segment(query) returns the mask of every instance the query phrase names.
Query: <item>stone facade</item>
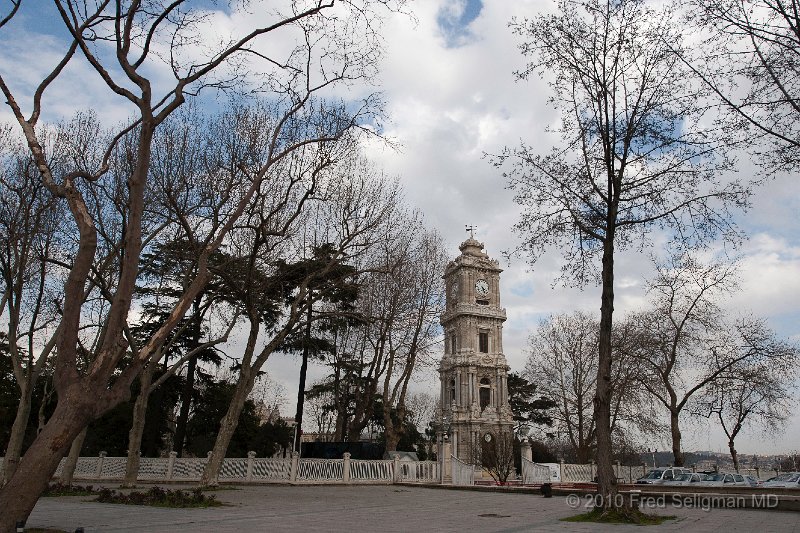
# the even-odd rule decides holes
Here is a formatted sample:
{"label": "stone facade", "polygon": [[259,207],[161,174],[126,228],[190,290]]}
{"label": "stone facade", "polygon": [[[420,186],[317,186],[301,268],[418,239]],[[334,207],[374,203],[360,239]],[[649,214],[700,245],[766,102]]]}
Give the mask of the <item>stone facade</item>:
{"label": "stone facade", "polygon": [[500,266],[483,251],[483,244],[470,237],[459,246],[461,254],[447,266],[444,275],[447,291],[446,310],[441,319],[445,337],[445,349],[439,368],[441,391],[440,427],[448,433],[451,453],[463,461],[474,464],[477,450],[493,439],[513,429],[512,414],[508,403],[507,378],[509,367],[503,354],[502,333],[503,323],[506,319],[506,312],[500,305]]}

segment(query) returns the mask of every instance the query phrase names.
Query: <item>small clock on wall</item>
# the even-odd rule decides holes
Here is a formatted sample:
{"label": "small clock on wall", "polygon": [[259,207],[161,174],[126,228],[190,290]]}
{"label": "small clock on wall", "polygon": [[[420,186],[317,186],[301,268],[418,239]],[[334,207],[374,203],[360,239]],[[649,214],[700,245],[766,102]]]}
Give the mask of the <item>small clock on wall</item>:
{"label": "small clock on wall", "polygon": [[487,443],[492,441],[492,435],[488,433],[486,435],[485,433],[484,439]]}
{"label": "small clock on wall", "polygon": [[478,279],[475,284],[475,289],[477,294],[483,296],[487,295],[489,292],[489,286],[488,282],[484,279]]}

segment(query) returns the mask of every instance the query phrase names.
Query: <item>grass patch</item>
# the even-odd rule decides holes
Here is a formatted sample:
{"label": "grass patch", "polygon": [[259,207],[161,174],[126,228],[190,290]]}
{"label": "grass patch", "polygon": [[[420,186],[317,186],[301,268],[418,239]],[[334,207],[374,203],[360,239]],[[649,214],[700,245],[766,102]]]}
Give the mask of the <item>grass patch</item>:
{"label": "grass patch", "polygon": [[134,491],[127,494],[121,493],[111,489],[102,489],[95,501],[103,503],[112,503],[132,505],[140,505],[176,508],[197,508],[223,506],[224,504],[216,500],[214,495],[205,496],[199,488],[189,491],[179,490],[165,490],[159,487],[153,487],[145,492]]}
{"label": "grass patch", "polygon": [[49,485],[42,494],[43,497],[75,496],[87,496],[99,493],[98,491],[93,489],[93,486],[68,485],[60,483],[55,483]]}
{"label": "grass patch", "polygon": [[674,520],[676,516],[667,516],[647,514],[637,509],[627,508],[619,508],[608,510],[597,508],[589,512],[561,519],[561,521],[570,522],[588,522],[618,524],[647,525],[659,525],[668,520]]}

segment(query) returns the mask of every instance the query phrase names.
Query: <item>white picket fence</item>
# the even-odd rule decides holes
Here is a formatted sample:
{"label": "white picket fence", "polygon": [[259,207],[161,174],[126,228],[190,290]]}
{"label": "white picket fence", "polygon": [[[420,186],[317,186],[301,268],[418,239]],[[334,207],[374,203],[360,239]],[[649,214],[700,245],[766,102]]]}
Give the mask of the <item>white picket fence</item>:
{"label": "white picket fence", "polygon": [[[426,483],[440,483],[441,479],[439,463],[430,461],[372,460],[352,460],[347,452],[342,459],[302,459],[295,455],[290,458],[256,458],[252,453],[246,458],[225,458],[222,464],[218,480],[225,483],[293,483],[299,484],[338,483],[362,484],[367,483],[390,484],[397,482]],[[169,458],[141,458],[137,481],[199,482],[208,458],[177,458],[173,452]],[[120,481],[124,479],[127,458],[123,457],[108,457],[103,452],[97,457],[82,457],[78,459],[73,477],[74,481]],[[60,478],[65,462],[62,458],[53,478]],[[2,470],[3,458],[0,458],[0,474]]]}

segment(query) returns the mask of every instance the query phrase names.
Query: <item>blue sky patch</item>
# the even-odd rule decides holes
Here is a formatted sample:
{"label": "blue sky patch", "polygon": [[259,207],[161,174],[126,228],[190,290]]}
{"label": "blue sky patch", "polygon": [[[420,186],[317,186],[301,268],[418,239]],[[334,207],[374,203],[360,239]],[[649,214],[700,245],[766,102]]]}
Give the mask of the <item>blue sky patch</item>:
{"label": "blue sky patch", "polygon": [[534,287],[532,281],[527,281],[522,283],[517,283],[511,286],[510,290],[513,295],[520,297],[525,298],[533,296],[534,292]]}
{"label": "blue sky patch", "polygon": [[437,24],[445,40],[446,47],[451,48],[463,46],[472,42],[476,39],[475,35],[470,31],[469,26],[479,15],[483,6],[482,0],[450,0],[440,8],[437,14]]}

